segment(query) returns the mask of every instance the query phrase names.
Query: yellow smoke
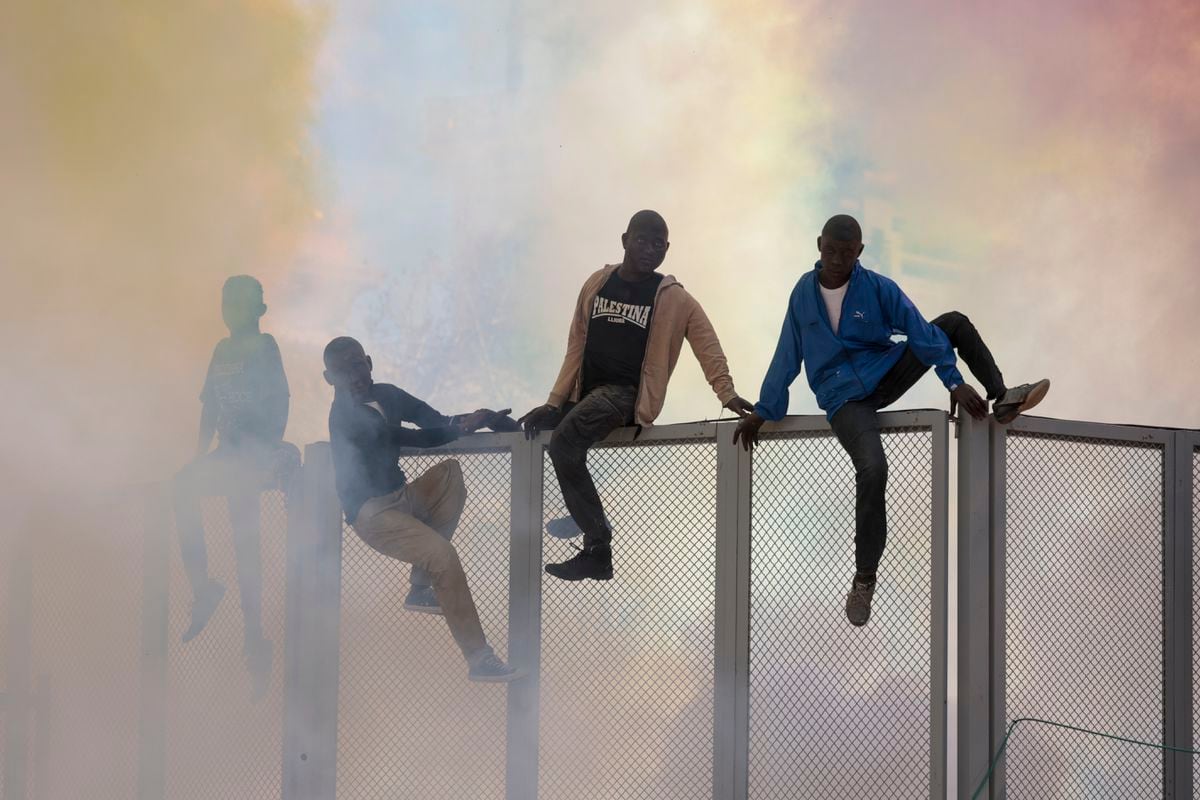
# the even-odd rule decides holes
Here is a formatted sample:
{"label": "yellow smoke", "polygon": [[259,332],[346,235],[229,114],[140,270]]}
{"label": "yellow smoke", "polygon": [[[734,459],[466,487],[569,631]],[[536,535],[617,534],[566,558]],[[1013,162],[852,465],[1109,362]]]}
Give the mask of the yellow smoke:
{"label": "yellow smoke", "polygon": [[7,5],[0,37],[0,176],[0,255],[4,268],[3,331],[8,352],[2,390],[23,423],[4,460],[20,473],[73,471],[67,464],[82,462],[91,473],[103,462],[107,479],[152,478],[187,455],[198,416],[197,396],[211,349],[222,332],[219,310],[220,283],[231,274],[250,273],[264,281],[270,306],[272,281],[282,275],[313,207],[306,130],[313,100],[312,73],[321,19],[288,0],[88,3],[20,0]]}

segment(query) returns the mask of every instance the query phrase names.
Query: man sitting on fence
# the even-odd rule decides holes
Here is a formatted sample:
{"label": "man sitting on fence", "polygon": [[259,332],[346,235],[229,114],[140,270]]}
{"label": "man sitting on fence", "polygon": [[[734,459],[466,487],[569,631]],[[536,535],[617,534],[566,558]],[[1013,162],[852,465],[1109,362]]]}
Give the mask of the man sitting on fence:
{"label": "man sitting on fence", "polygon": [[[404,604],[406,609],[445,616],[451,632],[469,664],[469,679],[482,682],[510,682],[524,674],[501,661],[488,646],[457,550],[450,542],[464,508],[466,491],[459,462],[446,459],[411,482],[397,464],[403,447],[437,447],[483,427],[510,431],[518,428],[506,411],[484,410],[449,418],[393,385],[372,382],[372,363],[359,342],[349,336],[332,339],[324,350],[325,378],[336,390],[328,421],[337,488],[347,521],[369,547],[413,566],[410,590]],[[402,427],[402,422],[414,422],[420,429]]]}
{"label": "man sitting on fence", "polygon": [[[845,612],[852,625],[863,626],[869,620],[877,570],[887,539],[885,496],[888,467],[882,445],[877,411],[896,401],[932,366],[951,394],[951,412],[960,403],[976,420],[987,417],[987,403],[963,378],[956,366],[956,349],[993,401],[993,414],[999,423],[1007,423],[1042,400],[1050,387],[1049,379],[1008,389],[990,351],[969,319],[959,312],[948,312],[928,323],[893,281],[861,266],[857,259],[864,249],[859,223],[847,214],[829,218],[817,240],[820,261],[798,281],[791,294],[780,338],[753,413],[739,422],[733,438],[748,449],[754,445],[763,421],[780,419],[788,412],[789,388],[806,359],[808,380],[840,443],[848,451],[856,471],[855,575],[846,602]],[[907,342],[892,341],[895,333],[907,335]]]}
{"label": "man sitting on fence", "polygon": [[[563,580],[609,580],[612,576],[611,544],[612,532],[586,462],[588,449],[619,427],[633,423],[650,425],[663,407],[668,382],[686,337],[720,403],[741,416],[753,407],[736,393],[718,337],[699,303],[671,276],[657,272],[669,248],[667,224],[658,213],[646,210],[634,215],[621,239],[625,254],[622,263],[604,267],[589,277],[580,293],[570,328],[565,359],[547,403],[521,417],[529,436],[541,429],[555,429],[548,449],[569,513],[584,536],[582,551],[565,562],[545,565],[546,572]],[[557,520],[547,530],[558,537]]]}
{"label": "man sitting on fence", "polygon": [[[260,332],[260,319],[266,311],[261,284],[251,276],[229,277],[222,289],[222,316],[231,336],[221,340],[215,348],[200,399],[203,404],[195,459],[178,474],[174,482],[174,505],[182,558],[193,596],[190,624],[181,637],[187,643],[204,629],[225,593],[225,586],[210,577],[201,512],[203,496],[226,495],[235,551],[239,593],[244,622],[244,656],[251,676],[253,697],[258,700],[268,688],[274,649],[263,633],[260,522],[260,493],[273,485],[285,489],[300,460],[298,448],[282,440],[288,418],[289,392],[278,346],[271,335]],[[214,434],[218,437],[218,447],[209,453]]]}

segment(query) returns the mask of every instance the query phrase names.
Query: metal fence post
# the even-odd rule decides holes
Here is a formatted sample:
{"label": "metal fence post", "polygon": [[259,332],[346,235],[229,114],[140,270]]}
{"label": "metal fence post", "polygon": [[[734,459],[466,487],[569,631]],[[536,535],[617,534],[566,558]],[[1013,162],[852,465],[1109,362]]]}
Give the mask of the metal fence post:
{"label": "metal fence post", "polygon": [[932,424],[932,504],[931,513],[932,529],[931,552],[931,695],[931,774],[930,797],[939,800],[947,798],[947,766],[948,744],[947,721],[948,653],[948,559],[949,442],[948,416],[942,414],[939,420]]}
{"label": "metal fence post", "polygon": [[715,615],[714,797],[732,800],[745,800],[748,794],[749,756],[750,542],[752,456],[731,441],[734,424],[717,425],[717,453]]}
{"label": "metal fence post", "polygon": [[[991,651],[989,760],[1003,740],[1008,719],[1006,702],[1007,670],[1007,618],[1006,597],[1007,575],[1007,427],[989,420],[990,468],[990,493],[989,532],[991,544],[990,580],[989,593],[991,609],[990,632]],[[1006,779],[1005,760],[1001,759],[997,764],[991,780],[991,798],[1006,798]]]}
{"label": "metal fence post", "polygon": [[34,730],[31,740],[32,744],[32,768],[34,791],[31,800],[42,800],[49,797],[46,788],[49,784],[49,771],[52,767],[51,763],[51,749],[54,735],[53,706],[52,696],[53,684],[48,673],[40,673],[31,700],[31,719]]}
{"label": "metal fence post", "polygon": [[506,793],[508,800],[536,800],[538,792],[539,691],[540,671],[542,479],[542,442],[538,439],[533,441],[519,440],[513,446],[511,460],[511,522],[509,588],[509,664],[529,671],[528,677],[509,685],[507,690]]}
{"label": "metal fence post", "polygon": [[[988,422],[978,422],[965,413],[958,420],[958,658],[958,797],[969,797],[986,774],[993,751],[993,672],[992,556],[991,453]],[[993,790],[986,797],[998,797]]]}
{"label": "metal fence post", "polygon": [[[1165,655],[1166,667],[1164,709],[1165,743],[1170,746],[1188,749],[1193,748],[1193,684],[1192,680],[1193,594],[1193,453],[1200,440],[1200,433],[1177,431],[1164,450],[1164,486],[1166,537],[1164,544],[1165,574],[1164,599]],[[1164,755],[1164,785],[1167,800],[1190,800],[1194,797],[1192,755],[1167,751]]]}
{"label": "metal fence post", "polygon": [[165,797],[166,753],[166,693],[170,564],[168,543],[172,536],[173,526],[169,488],[167,484],[154,484],[147,487],[143,536],[143,568],[140,679],[138,800],[160,800]]}
{"label": "metal fence post", "polygon": [[8,800],[25,800],[27,787],[28,744],[30,699],[32,562],[31,547],[26,531],[19,529],[12,534],[15,538],[12,559],[8,566],[8,621],[5,648],[7,679],[4,713],[4,779],[2,796]]}
{"label": "metal fence post", "polygon": [[327,441],[307,445],[299,485],[289,494],[288,515],[283,761],[283,797],[289,800],[333,800],[336,791],[342,537],[343,530],[340,503],[335,492],[331,450]]}

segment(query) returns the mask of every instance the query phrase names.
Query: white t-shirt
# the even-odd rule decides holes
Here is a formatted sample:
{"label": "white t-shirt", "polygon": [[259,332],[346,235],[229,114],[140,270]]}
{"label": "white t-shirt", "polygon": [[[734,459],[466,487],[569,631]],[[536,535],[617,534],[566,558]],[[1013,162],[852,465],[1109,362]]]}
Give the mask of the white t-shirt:
{"label": "white t-shirt", "polygon": [[840,316],[844,298],[848,288],[849,280],[840,287],[836,289],[829,289],[818,283],[820,291],[825,303],[831,327],[835,334],[837,333],[840,320]]}

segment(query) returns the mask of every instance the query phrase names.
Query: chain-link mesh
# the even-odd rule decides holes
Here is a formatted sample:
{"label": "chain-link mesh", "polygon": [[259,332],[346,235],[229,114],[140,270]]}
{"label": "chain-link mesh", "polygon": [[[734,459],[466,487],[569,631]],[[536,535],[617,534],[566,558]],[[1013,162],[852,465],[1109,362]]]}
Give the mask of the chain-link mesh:
{"label": "chain-link mesh", "polygon": [[[1196,613],[1200,606],[1200,448],[1196,448],[1192,455],[1192,548],[1193,568],[1192,591],[1193,635],[1193,668],[1192,675],[1193,697],[1193,750],[1200,746],[1200,705],[1197,701],[1200,696],[1200,614]],[[1200,757],[1192,756],[1193,782],[1195,789],[1200,791]]]}
{"label": "chain-link mesh", "polygon": [[[590,451],[589,464],[613,528],[613,581],[567,583],[543,574],[539,772],[541,800],[712,797],[716,492],[716,447],[713,441],[668,441],[598,447]],[[544,460],[544,511],[546,521],[567,515],[549,457]],[[576,552],[571,543],[547,538],[543,549],[546,562],[564,561]]]}
{"label": "chain-link mesh", "polygon": [[7,744],[6,740],[11,687],[8,680],[9,640],[9,593],[11,589],[9,583],[12,560],[15,556],[15,539],[19,532],[10,528],[0,531],[0,578],[5,582],[0,587],[0,799],[4,796]]}
{"label": "chain-link mesh", "polygon": [[261,700],[251,703],[251,680],[243,653],[244,628],[237,582],[234,535],[224,497],[207,498],[202,505],[210,577],[226,585],[226,595],[200,636],[183,645],[179,638],[189,623],[192,594],[182,566],[177,538],[172,536],[169,546],[171,562],[166,715],[166,795],[174,800],[226,797],[242,800],[278,798],[281,792],[281,738],[287,512],[282,491],[263,491],[260,501],[260,529],[262,573],[262,623],[265,636],[273,642],[273,661],[268,692]]}
{"label": "chain-link mesh", "polygon": [[[403,602],[409,587],[410,566],[373,551],[347,526],[343,541],[341,649],[338,734],[338,798],[420,798],[424,800],[499,800],[505,793],[506,695],[504,686],[468,682],[466,664],[442,617],[404,611]],[[411,480],[450,456],[461,462],[467,489],[466,507],[453,541],[465,570],[489,642],[503,658],[507,650],[511,477],[511,455],[507,452],[429,454],[401,459],[401,465]]]}
{"label": "chain-link mesh", "polygon": [[[95,502],[76,494],[72,499],[71,516],[60,515],[53,507],[38,513],[24,533],[31,537],[31,593],[26,786],[27,798],[89,797],[99,800],[123,800],[136,796],[138,731],[141,586],[144,498],[138,493],[131,492]],[[78,530],[78,519],[90,520],[90,530]]]}
{"label": "chain-link mesh", "polygon": [[932,434],[927,428],[885,432],[883,440],[890,467],[887,500],[889,535],[869,624],[861,629],[850,626],[843,608],[854,570],[855,477],[850,458],[830,433],[800,433],[764,437],[754,456],[752,482],[750,796],[754,798],[926,798],[930,796],[931,763]]}
{"label": "chain-link mesh", "polygon": [[[1012,432],[1007,439],[1006,629],[1007,717],[1033,716],[1153,742],[1163,738],[1163,692],[1164,490],[1162,446],[1116,441]],[[1012,739],[1005,759],[1009,798],[1111,797],[1160,799],[1163,790],[1162,755],[1157,751],[1035,726]]]}

